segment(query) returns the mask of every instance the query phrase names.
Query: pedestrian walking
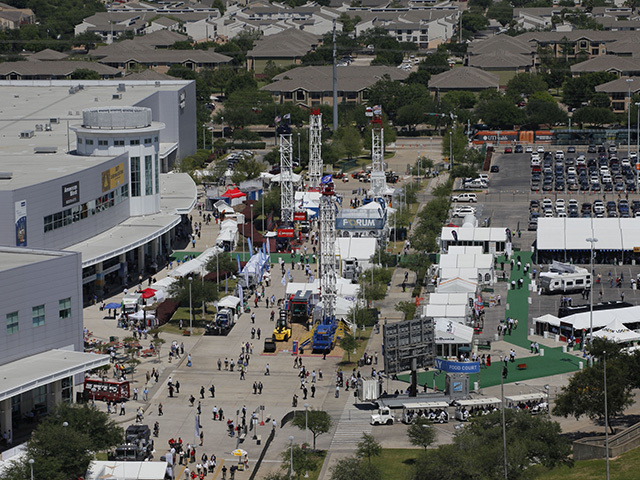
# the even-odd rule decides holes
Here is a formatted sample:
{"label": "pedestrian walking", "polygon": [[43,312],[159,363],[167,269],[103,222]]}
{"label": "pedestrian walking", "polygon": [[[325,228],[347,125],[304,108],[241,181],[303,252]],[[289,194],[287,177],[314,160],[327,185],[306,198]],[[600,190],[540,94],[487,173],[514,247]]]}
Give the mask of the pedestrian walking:
{"label": "pedestrian walking", "polygon": [[158,406],[158,416],[162,416],[163,414],[163,407],[162,403],[159,403]]}

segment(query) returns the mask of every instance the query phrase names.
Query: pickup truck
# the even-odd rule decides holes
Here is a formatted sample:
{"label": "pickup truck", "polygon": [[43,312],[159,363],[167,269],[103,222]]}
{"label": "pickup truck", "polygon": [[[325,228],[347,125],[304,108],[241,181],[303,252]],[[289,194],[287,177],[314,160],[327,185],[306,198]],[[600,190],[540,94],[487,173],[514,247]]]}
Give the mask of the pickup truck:
{"label": "pickup truck", "polygon": [[373,425],[391,425],[395,422],[395,418],[391,411],[389,407],[383,407],[378,410],[378,413],[371,415],[370,424]]}
{"label": "pickup truck", "polygon": [[477,202],[477,195],[474,193],[460,193],[462,194],[454,195],[450,198],[452,202],[470,202],[474,203]]}

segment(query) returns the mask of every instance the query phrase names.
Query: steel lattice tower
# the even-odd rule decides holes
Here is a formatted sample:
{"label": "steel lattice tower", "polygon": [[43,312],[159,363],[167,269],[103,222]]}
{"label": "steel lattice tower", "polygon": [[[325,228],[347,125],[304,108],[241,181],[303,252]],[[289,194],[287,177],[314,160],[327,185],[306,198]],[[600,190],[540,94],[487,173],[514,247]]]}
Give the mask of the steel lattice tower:
{"label": "steel lattice tower", "polygon": [[386,178],[384,168],[384,134],[382,126],[382,113],[379,107],[374,107],[373,116],[371,121],[372,129],[372,170],[370,178],[371,184],[370,193],[372,197],[383,197],[386,192]]}
{"label": "steel lattice tower", "polygon": [[316,109],[311,111],[310,119],[309,142],[309,186],[310,190],[317,190],[320,186],[320,180],[322,175],[323,163],[321,155],[322,135],[322,114]]}
{"label": "steel lattice tower", "polygon": [[324,310],[324,318],[333,318],[335,314],[336,292],[337,276],[335,251],[336,237],[335,225],[336,217],[336,210],[334,186],[330,183],[322,186],[322,194],[319,211],[320,227],[320,265],[321,293]]}
{"label": "steel lattice tower", "polygon": [[280,134],[280,163],[281,169],[280,173],[281,183],[281,223],[291,225],[293,221],[293,215],[295,203],[294,196],[292,154],[293,150],[292,145],[292,133]]}

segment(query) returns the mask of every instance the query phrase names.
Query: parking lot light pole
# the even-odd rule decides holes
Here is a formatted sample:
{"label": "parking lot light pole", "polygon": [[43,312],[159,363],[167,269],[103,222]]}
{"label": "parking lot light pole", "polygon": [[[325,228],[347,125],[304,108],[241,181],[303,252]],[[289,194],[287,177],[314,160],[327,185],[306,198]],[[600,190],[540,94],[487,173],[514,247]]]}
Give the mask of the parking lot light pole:
{"label": "parking lot light pole", "polygon": [[610,480],[609,457],[609,453],[608,416],[607,386],[606,365],[606,356],[607,352],[605,350],[603,353],[603,364],[604,386],[604,398],[605,420],[605,440],[606,462],[606,480]]}
{"label": "parking lot light pole", "polygon": [[628,115],[628,123],[627,127],[628,133],[628,143],[627,141],[628,153],[627,158],[631,159],[630,158],[630,123],[631,99],[631,82],[633,82],[633,78],[627,78],[626,80],[628,87],[628,101],[627,105]]}
{"label": "parking lot light pole", "polygon": [[504,362],[504,357],[500,355],[500,363],[503,370],[500,375],[501,383],[501,401],[502,423],[503,450],[504,472],[504,476],[505,480],[508,480],[508,470],[507,453],[506,430],[505,411],[504,388],[504,380],[507,366]]}
{"label": "parking lot light pole", "polygon": [[640,151],[640,102],[635,102],[634,105],[636,106],[637,112],[636,134],[636,161],[638,160],[638,156]]}
{"label": "parking lot light pole", "polygon": [[188,277],[189,283],[189,326],[190,334],[191,336],[193,332],[192,329],[192,283],[193,279],[190,275],[190,277]]}
{"label": "parking lot light pole", "polygon": [[[585,240],[590,243],[590,275],[591,279],[590,284],[590,320],[589,341],[589,345],[592,341],[593,329],[593,296],[594,274],[594,247],[596,242],[598,242],[598,238],[590,237]],[[594,357],[590,356],[590,365],[593,366],[593,358]],[[583,339],[583,349],[584,347],[584,337]]]}
{"label": "parking lot light pole", "polygon": [[33,467],[35,461],[33,460],[35,459],[30,458],[28,461],[28,462],[30,466],[30,472],[31,480],[34,480],[34,476]]}

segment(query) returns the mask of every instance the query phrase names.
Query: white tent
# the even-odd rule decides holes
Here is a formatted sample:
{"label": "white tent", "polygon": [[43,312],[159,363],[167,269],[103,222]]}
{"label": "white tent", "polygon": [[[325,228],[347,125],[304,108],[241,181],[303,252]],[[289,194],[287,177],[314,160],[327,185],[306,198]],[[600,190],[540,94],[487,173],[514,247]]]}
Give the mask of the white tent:
{"label": "white tent", "polygon": [[560,318],[550,314],[546,314],[542,316],[534,318],[534,322],[536,323],[547,324],[558,327],[560,326]]}
{"label": "white tent", "polygon": [[371,257],[376,253],[377,240],[376,238],[364,237],[352,237],[342,238],[336,238],[336,247],[335,252],[342,260],[350,258],[354,258],[358,261],[358,265],[364,269],[369,268]]}
{"label": "white tent", "polygon": [[168,465],[168,462],[147,461],[143,462],[127,461],[92,461],[86,476],[86,480],[164,480]]}
{"label": "white tent", "polygon": [[[292,179],[293,183],[298,183],[301,181],[302,177],[303,176],[293,173],[292,174]],[[280,183],[281,181],[281,174],[276,174],[270,179],[272,183]]]}
{"label": "white tent", "polygon": [[168,275],[176,278],[185,276],[195,272],[198,273],[203,273],[204,267],[209,260],[209,259],[214,258],[216,254],[223,252],[222,248],[215,246],[206,250],[196,258],[184,263],[175,269],[168,272]]}
{"label": "white tent", "polygon": [[436,289],[436,293],[465,293],[463,292],[475,293],[477,289],[477,282],[472,281],[464,279],[458,277],[440,282]]}
{"label": "white tent", "polygon": [[470,344],[472,341],[474,332],[473,328],[447,319],[437,319],[435,329],[435,340],[436,344]]}
{"label": "white tent", "polygon": [[171,277],[166,277],[152,284],[151,287],[152,288],[156,290],[162,290],[167,293],[173,283],[177,281],[175,278]]}
{"label": "white tent", "polygon": [[423,314],[428,317],[438,320],[443,319],[448,319],[460,323],[465,323],[469,309],[468,305],[460,305],[426,304],[423,309]]}
{"label": "white tent", "polygon": [[618,343],[631,342],[640,340],[640,334],[629,329],[621,323],[618,319],[614,319],[611,323],[596,332],[592,335],[597,338],[601,338]]}

